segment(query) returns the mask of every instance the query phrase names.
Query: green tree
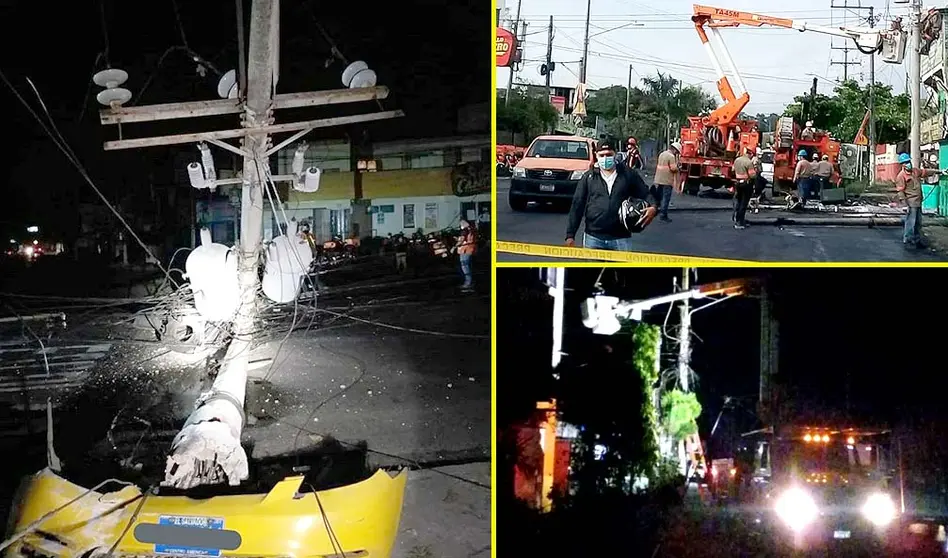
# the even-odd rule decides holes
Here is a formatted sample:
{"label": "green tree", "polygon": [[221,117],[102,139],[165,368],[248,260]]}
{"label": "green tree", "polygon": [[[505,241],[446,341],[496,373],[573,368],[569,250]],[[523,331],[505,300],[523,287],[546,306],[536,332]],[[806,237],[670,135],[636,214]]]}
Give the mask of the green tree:
{"label": "green tree", "polygon": [[498,92],[497,113],[497,129],[526,135],[528,139],[547,132],[555,125],[559,118],[559,114],[546,97],[540,94],[521,88],[516,88],[511,91],[509,104],[505,103],[504,92]]}
{"label": "green tree", "polygon": [[[829,131],[833,137],[843,142],[853,142],[868,108],[869,92],[868,85],[862,86],[854,80],[850,80],[836,86],[832,95],[819,94],[811,100],[807,95],[795,97],[795,102],[786,108],[784,115],[793,117],[801,123],[804,119],[803,113],[805,109],[816,127]],[[876,139],[877,143],[895,143],[903,140],[907,137],[910,124],[910,100],[907,94],[893,95],[892,86],[876,84],[873,90],[873,99],[875,107]]]}
{"label": "green tree", "polygon": [[702,408],[694,392],[685,392],[675,389],[663,394],[661,402],[662,408],[663,421],[666,431],[677,441],[697,433],[698,429],[696,421],[701,412]]}
{"label": "green tree", "polygon": [[[563,369],[559,389],[558,406],[565,422],[582,425],[579,442],[574,445],[574,474],[571,478],[577,483],[579,495],[613,493],[629,494],[633,480],[643,475],[654,483],[659,464],[659,452],[657,439],[658,413],[653,402],[653,392],[659,381],[658,360],[661,334],[660,327],[637,323],[633,328],[624,328],[615,343],[632,349],[631,359],[620,358],[618,352],[605,352],[592,359],[587,366]],[[596,451],[597,444],[607,450],[599,456]]]}
{"label": "green tree", "polygon": [[[606,120],[606,132],[617,137],[630,137],[658,139],[665,140],[666,126],[670,123],[676,128],[684,124],[688,116],[706,114],[716,106],[714,98],[701,88],[693,86],[682,86],[681,82],[670,75],[659,72],[642,80],[643,87],[634,87],[630,90],[623,86],[612,86],[596,91],[587,102],[587,125],[594,123],[597,116]],[[628,119],[625,111],[628,98]]]}

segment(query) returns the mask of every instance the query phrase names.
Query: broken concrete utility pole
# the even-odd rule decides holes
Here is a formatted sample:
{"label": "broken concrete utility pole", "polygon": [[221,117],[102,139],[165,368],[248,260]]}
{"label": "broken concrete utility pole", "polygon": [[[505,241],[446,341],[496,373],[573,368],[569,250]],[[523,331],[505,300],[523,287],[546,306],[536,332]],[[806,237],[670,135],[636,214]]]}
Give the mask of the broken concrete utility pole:
{"label": "broken concrete utility pole", "polygon": [[211,388],[174,439],[167,461],[164,484],[181,488],[226,482],[235,485],[249,477],[248,459],[241,444],[248,365],[256,314],[256,294],[259,286],[258,261],[262,237],[263,204],[266,175],[269,165],[267,154],[269,135],[263,129],[272,122],[271,102],[274,69],[270,66],[275,41],[273,19],[278,13],[272,0],[253,0],[251,10],[246,99],[243,125],[248,132],[243,141],[244,156],[238,265],[239,307],[233,326],[233,335],[218,374]]}
{"label": "broken concrete utility pole", "polygon": [[[259,288],[258,269],[262,241],[263,207],[270,155],[316,128],[339,126],[403,116],[403,111],[382,111],[372,114],[339,117],[283,124],[273,124],[273,109],[321,106],[386,98],[389,92],[384,86],[306,93],[273,95],[277,56],[279,5],[277,0],[252,0],[246,98],[191,102],[124,108],[117,105],[100,112],[102,124],[116,124],[244,113],[243,129],[118,140],[104,143],[107,150],[206,142],[244,156],[241,204],[241,225],[238,268],[240,303],[233,322],[233,335],[223,363],[210,391],[202,395],[192,413],[174,440],[167,461],[163,485],[185,489],[203,485],[224,483],[238,485],[249,476],[248,458],[241,444],[248,363],[256,317],[256,295]],[[295,132],[291,137],[270,148],[269,134]],[[243,138],[241,149],[222,140]]]}

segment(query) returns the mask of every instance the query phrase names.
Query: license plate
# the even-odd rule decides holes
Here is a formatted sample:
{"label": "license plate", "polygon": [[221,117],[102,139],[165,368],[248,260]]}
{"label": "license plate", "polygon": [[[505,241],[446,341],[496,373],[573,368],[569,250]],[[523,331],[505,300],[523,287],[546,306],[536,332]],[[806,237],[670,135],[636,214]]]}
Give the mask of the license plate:
{"label": "license plate", "polygon": [[846,539],[850,538],[851,534],[851,532],[847,530],[838,530],[834,531],[834,539]]}
{"label": "license plate", "polygon": [[539,190],[545,192],[552,192],[555,190],[555,186],[551,184],[540,184],[539,186]]}

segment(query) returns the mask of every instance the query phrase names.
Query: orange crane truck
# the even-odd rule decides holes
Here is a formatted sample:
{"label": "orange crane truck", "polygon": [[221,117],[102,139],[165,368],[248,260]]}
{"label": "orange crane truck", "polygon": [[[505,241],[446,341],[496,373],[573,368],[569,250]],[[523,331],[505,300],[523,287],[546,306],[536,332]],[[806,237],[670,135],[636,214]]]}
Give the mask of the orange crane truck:
{"label": "orange crane truck", "polygon": [[[756,121],[741,118],[742,112],[750,100],[750,95],[719,32],[719,28],[745,26],[760,27],[764,25],[801,31],[812,31],[852,39],[860,51],[867,54],[880,52],[884,62],[901,63],[904,57],[906,44],[906,33],[895,23],[891,29],[854,28],[818,26],[794,20],[695,4],[692,20],[718,77],[716,86],[724,103],[707,116],[692,116],[681,130],[682,151],[680,156],[681,182],[686,193],[696,195],[702,184],[713,188],[730,187],[733,182],[732,164],[743,148],[757,149],[760,139]],[[737,86],[735,91],[711,44],[713,38]]]}

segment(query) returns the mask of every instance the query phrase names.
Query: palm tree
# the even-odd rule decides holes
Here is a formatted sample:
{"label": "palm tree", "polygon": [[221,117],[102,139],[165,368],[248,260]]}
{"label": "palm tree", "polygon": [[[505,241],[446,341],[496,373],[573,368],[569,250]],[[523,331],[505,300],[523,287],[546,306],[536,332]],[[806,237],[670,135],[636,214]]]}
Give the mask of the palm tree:
{"label": "palm tree", "polygon": [[650,76],[642,79],[646,89],[646,93],[664,112],[666,116],[665,137],[665,146],[671,142],[671,130],[672,113],[673,109],[678,109],[680,106],[678,97],[681,91],[681,86],[680,81],[669,75],[658,72],[655,77]]}

